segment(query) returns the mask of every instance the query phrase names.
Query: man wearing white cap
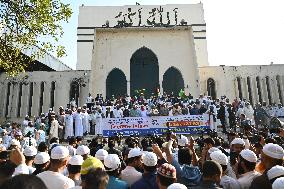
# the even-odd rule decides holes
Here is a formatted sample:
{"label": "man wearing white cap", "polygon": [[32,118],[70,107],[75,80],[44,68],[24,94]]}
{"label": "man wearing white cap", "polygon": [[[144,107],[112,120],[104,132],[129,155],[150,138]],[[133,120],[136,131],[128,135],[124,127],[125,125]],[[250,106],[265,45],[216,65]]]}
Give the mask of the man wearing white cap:
{"label": "man wearing white cap", "polygon": [[242,150],[245,149],[245,141],[241,138],[234,138],[232,142],[231,143],[230,155],[228,167],[228,176],[233,177],[231,178],[237,179],[236,174],[233,169],[232,167],[234,167],[237,161],[239,155]]}
{"label": "man wearing white cap", "polygon": [[86,160],[90,153],[90,149],[86,146],[85,145],[82,145],[78,146],[78,147],[76,151],[76,154],[79,155],[81,155],[83,158],[83,160]]}
{"label": "man wearing white cap", "polygon": [[29,174],[32,174],[35,170],[36,169],[32,166],[34,161],[35,156],[37,153],[37,149],[35,147],[31,146],[27,146],[24,150],[23,153],[25,157],[26,161],[26,165],[27,165],[29,170]]}
{"label": "man wearing white cap", "polygon": [[82,121],[83,115],[81,113],[81,107],[78,107],[77,112],[76,111],[73,115],[73,117],[75,121],[75,134],[76,138],[78,136],[83,136],[83,125]]}
{"label": "man wearing white cap", "polygon": [[69,161],[67,166],[68,174],[69,172],[68,178],[72,179],[74,181],[75,185],[76,186],[80,186],[81,184],[81,175],[80,173],[82,164],[84,160],[83,160],[82,156],[78,155],[76,155],[72,157]]}
{"label": "man wearing white cap", "polygon": [[226,155],[224,154],[219,150],[220,151],[215,151],[211,153],[210,154],[210,158],[214,161],[215,161],[221,165],[222,169],[222,175],[221,179],[220,184],[224,189],[240,189],[240,186],[238,182],[233,178],[228,176],[227,174],[228,172],[227,167],[228,163],[228,159]]}
{"label": "man wearing white cap", "polygon": [[284,183],[284,177],[282,177],[277,179],[276,179],[272,186],[272,189],[283,189]]}
{"label": "man wearing white cap", "polygon": [[50,167],[48,171],[45,171],[37,175],[40,179],[44,182],[48,189],[67,189],[75,186],[75,184],[73,180],[69,178],[64,176],[62,173],[66,167],[68,162],[69,157],[69,153],[68,149],[62,146],[55,146],[51,151]]}
{"label": "man wearing white cap", "polygon": [[273,167],[277,165],[282,165],[283,163],[284,152],[282,147],[276,144],[268,143],[263,147],[261,155],[261,160],[264,165],[266,169],[262,175],[254,179],[252,183],[250,188],[252,189],[265,188],[271,188],[272,186],[267,176],[267,171]]}
{"label": "man wearing white cap", "polygon": [[100,149],[96,152],[95,157],[101,161],[103,162],[101,163],[104,163],[104,159],[108,156],[108,152],[107,151],[103,149]]}
{"label": "man wearing white cap", "polygon": [[107,186],[106,189],[114,189],[112,188],[119,189],[127,189],[128,187],[128,186],[127,182],[124,181],[119,179],[120,170],[121,164],[120,160],[117,154],[109,154],[109,155],[105,157],[104,162],[105,169],[107,173],[109,176],[109,181]]}
{"label": "man wearing white cap", "polygon": [[267,172],[268,179],[270,180],[270,183],[274,183],[274,182],[277,178],[284,177],[284,167],[282,166],[277,165],[273,167]]}
{"label": "man wearing white cap", "polygon": [[139,148],[134,148],[130,150],[128,154],[128,158],[126,161],[127,166],[123,171],[122,169],[121,175],[121,179],[126,181],[127,182],[129,187],[134,183],[140,179],[142,178],[142,173],[138,172],[135,168],[140,168],[142,164],[142,153]]}
{"label": "man wearing white cap", "polygon": [[147,152],[142,156],[143,160],[143,168],[144,172],[142,178],[133,184],[131,187],[137,189],[145,189],[149,188],[154,189],[158,189],[158,186],[156,181],[157,163],[158,159],[155,153],[151,152]]}
{"label": "man wearing white cap", "polygon": [[174,183],[170,185],[170,187],[169,185],[167,189],[186,189],[188,188],[184,185],[179,183]]}
{"label": "man wearing white cap", "polygon": [[36,169],[33,173],[33,175],[36,175],[44,171],[48,170],[50,161],[50,157],[48,153],[44,152],[38,152],[40,153],[36,154],[34,161],[34,165]]}

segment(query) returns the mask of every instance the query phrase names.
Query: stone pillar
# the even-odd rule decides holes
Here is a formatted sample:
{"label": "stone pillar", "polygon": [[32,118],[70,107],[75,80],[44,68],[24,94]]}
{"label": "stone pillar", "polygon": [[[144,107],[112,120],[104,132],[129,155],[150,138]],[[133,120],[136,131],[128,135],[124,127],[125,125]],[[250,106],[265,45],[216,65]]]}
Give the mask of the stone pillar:
{"label": "stone pillar", "polygon": [[66,107],[70,102],[69,100],[70,90],[70,83],[66,81],[61,81],[63,82],[57,82],[55,83],[54,102],[54,110],[58,110],[60,106]]}
{"label": "stone pillar", "polygon": [[10,115],[8,116],[11,118],[16,118],[17,116],[18,99],[19,93],[19,84],[17,83],[13,84],[10,86],[12,87],[11,92],[11,98],[9,110]]}
{"label": "stone pillar", "polygon": [[271,76],[270,79],[270,91],[271,95],[272,103],[277,103],[278,105],[279,101],[280,103],[278,90],[276,76]]}
{"label": "stone pillar", "polygon": [[29,91],[29,85],[22,85],[23,89],[22,90],[22,98],[21,113],[21,117],[23,117],[27,115],[28,114],[28,110],[29,94],[30,96]]}
{"label": "stone pillar", "polygon": [[3,83],[0,83],[0,89],[1,87],[0,94],[0,100],[1,98],[0,103],[0,118],[4,118],[5,114],[5,104],[6,100],[7,88],[7,84],[5,82],[1,82]]}
{"label": "stone pillar", "polygon": [[130,95],[130,80],[127,80],[127,94]]}
{"label": "stone pillar", "polygon": [[86,98],[87,98],[89,93],[89,89],[87,85],[85,87],[81,86],[80,87],[79,101],[79,105],[78,106],[82,107],[85,103],[86,105]]}
{"label": "stone pillar", "polygon": [[39,108],[40,94],[40,83],[34,82],[33,85],[33,92],[32,103],[32,107],[31,116],[38,116],[39,112]]}
{"label": "stone pillar", "polygon": [[266,82],[266,78],[264,77],[265,78],[260,78],[261,84],[261,88],[263,101],[266,101],[267,105],[269,103],[268,99],[268,95]]}
{"label": "stone pillar", "polygon": [[255,77],[251,77],[250,79],[251,85],[251,90],[252,94],[253,102],[250,102],[254,105],[259,102],[259,99],[257,86],[256,79]]}
{"label": "stone pillar", "polygon": [[249,98],[248,93],[247,78],[245,77],[246,78],[241,78],[241,87],[242,91],[243,99],[246,99],[248,101],[249,100],[248,96]]}
{"label": "stone pillar", "polygon": [[282,102],[283,104],[284,102],[284,85],[283,80],[284,82],[284,76],[279,76],[280,87],[281,91],[282,99],[281,98]]}
{"label": "stone pillar", "polygon": [[[48,80],[48,82],[45,82],[44,85],[43,101],[42,113],[48,112],[48,109],[51,108],[50,105],[50,94],[51,88],[51,84]],[[54,111],[56,112],[55,108]]]}

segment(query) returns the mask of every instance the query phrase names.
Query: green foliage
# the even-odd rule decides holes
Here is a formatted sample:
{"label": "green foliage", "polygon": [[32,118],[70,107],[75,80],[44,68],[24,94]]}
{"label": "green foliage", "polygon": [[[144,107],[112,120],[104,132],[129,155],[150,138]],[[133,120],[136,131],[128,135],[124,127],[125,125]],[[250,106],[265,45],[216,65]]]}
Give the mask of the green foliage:
{"label": "green foliage", "polygon": [[[1,24],[0,43],[0,69],[4,69],[8,74],[13,75],[23,72],[28,65],[34,62],[35,59],[42,56],[46,53],[56,53],[58,58],[65,55],[65,47],[55,44],[63,34],[62,21],[67,22],[72,14],[71,5],[62,3],[61,0],[0,0],[0,20]],[[24,52],[29,52],[30,59],[23,55]],[[36,50],[34,50],[36,46]]]}

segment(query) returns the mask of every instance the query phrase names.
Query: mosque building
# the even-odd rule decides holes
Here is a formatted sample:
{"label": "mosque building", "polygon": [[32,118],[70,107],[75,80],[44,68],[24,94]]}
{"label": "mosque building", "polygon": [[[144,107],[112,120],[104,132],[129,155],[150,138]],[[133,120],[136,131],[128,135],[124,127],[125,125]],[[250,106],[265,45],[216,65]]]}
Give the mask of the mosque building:
{"label": "mosque building", "polygon": [[150,96],[158,91],[177,94],[182,89],[196,98],[201,94],[209,95],[215,98],[225,95],[232,100],[236,98],[246,99],[254,104],[260,101],[265,101],[269,103],[283,103],[284,97],[283,91],[284,83],[284,65],[213,66],[209,66],[208,59],[206,32],[206,23],[204,19],[204,12],[202,3],[197,4],[173,5],[143,5],[121,6],[79,6],[79,12],[77,34],[77,61],[76,70],[73,70],[48,54],[38,62],[38,66],[29,69],[15,78],[8,77],[4,72],[0,73],[0,120],[22,118],[26,115],[36,116],[43,112],[47,112],[50,107],[56,110],[61,106],[66,106],[73,97],[79,106],[83,105],[89,93],[94,97],[97,93],[109,97],[113,95],[118,96],[127,94],[136,95],[137,91],[144,89],[145,96]]}

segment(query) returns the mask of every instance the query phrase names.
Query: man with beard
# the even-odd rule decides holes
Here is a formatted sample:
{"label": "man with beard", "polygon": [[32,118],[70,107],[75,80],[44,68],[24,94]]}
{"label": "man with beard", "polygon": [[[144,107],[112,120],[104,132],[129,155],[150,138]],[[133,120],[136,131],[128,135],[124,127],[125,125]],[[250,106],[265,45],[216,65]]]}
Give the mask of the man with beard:
{"label": "man with beard", "polygon": [[284,152],[283,148],[277,144],[269,143],[263,147],[263,149],[261,155],[261,163],[262,161],[266,169],[262,175],[254,179],[251,185],[250,189],[257,189],[261,188],[266,189],[271,189],[272,187],[272,185],[269,180],[267,174],[268,170],[277,165],[281,165],[283,164]]}
{"label": "man with beard", "polygon": [[246,149],[247,150],[242,150],[240,154],[238,163],[237,168],[237,173],[239,177],[238,181],[241,186],[242,189],[249,189],[253,180],[261,174],[256,171],[255,170],[256,163],[257,161],[257,157],[255,153],[253,151]]}

